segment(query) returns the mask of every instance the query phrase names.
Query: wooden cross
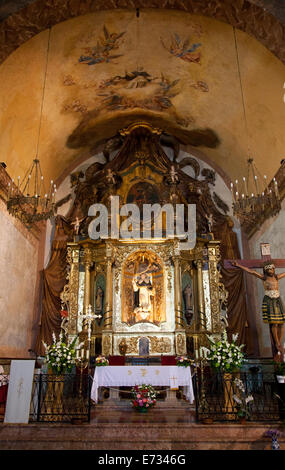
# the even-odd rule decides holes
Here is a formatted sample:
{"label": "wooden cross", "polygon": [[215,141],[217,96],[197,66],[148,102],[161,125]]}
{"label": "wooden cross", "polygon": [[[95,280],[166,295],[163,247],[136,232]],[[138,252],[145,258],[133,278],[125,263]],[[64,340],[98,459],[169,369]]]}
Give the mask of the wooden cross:
{"label": "wooden cross", "polygon": [[243,266],[251,269],[256,268],[263,268],[263,266],[264,262],[270,260],[274,264],[276,268],[285,268],[285,259],[271,259],[270,250],[270,244],[268,243],[262,243],[260,244],[261,254],[261,259],[242,260],[236,259],[238,260],[224,260],[224,268],[229,269],[239,269],[231,265],[232,261],[236,261],[241,265]]}
{"label": "wooden cross", "polygon": [[[224,268],[229,269],[240,269],[232,265],[232,261],[237,261],[239,265],[240,265],[246,268],[252,269],[257,268],[262,269],[265,261],[269,261],[273,263],[276,268],[285,268],[285,259],[272,259],[270,251],[270,243],[261,243],[260,245],[261,255],[261,259],[245,260],[224,260]],[[272,333],[272,328],[270,325],[270,335],[273,355],[274,359],[280,361],[280,359],[278,356],[278,351],[276,347],[274,337]]]}

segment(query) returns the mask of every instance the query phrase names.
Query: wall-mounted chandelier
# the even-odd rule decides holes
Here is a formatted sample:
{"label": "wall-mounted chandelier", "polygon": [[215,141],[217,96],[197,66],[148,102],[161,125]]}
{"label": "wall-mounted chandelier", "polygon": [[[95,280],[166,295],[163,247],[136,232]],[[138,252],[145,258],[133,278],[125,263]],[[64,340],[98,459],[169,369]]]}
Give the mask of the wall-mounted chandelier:
{"label": "wall-mounted chandelier", "polygon": [[[241,222],[249,227],[255,224],[260,225],[267,217],[275,215],[280,211],[281,206],[278,188],[278,184],[275,178],[268,183],[266,175],[261,176],[254,162],[253,158],[247,158],[247,171],[244,172],[248,176],[243,176],[241,181],[235,180],[235,183],[231,182],[231,189],[233,205],[233,213]],[[245,133],[247,137],[248,147],[248,154],[250,155],[249,135],[247,121],[245,104],[240,69],[238,50],[235,29],[234,27],[234,33],[237,63],[242,101],[245,127]]]}
{"label": "wall-mounted chandelier", "polygon": [[252,158],[248,158],[247,176],[242,178],[242,181],[235,180],[235,183],[231,182],[231,189],[233,204],[233,214],[239,219],[241,223],[250,221],[253,216],[261,221],[268,215],[272,216],[277,214],[281,208],[278,186],[277,182],[275,178],[268,184],[266,174],[262,177],[259,173],[255,164]]}
{"label": "wall-mounted chandelier", "polygon": [[40,137],[43,109],[47,73],[48,57],[50,42],[50,30],[49,32],[46,60],[45,73],[43,84],[43,88],[40,112],[39,126],[36,153],[36,156],[22,181],[20,183],[20,175],[17,179],[17,182],[13,181],[8,183],[8,190],[7,209],[12,215],[18,218],[30,229],[36,223],[51,218],[55,212],[55,204],[56,186],[52,180],[47,192],[46,189],[41,169],[40,162],[38,158]]}

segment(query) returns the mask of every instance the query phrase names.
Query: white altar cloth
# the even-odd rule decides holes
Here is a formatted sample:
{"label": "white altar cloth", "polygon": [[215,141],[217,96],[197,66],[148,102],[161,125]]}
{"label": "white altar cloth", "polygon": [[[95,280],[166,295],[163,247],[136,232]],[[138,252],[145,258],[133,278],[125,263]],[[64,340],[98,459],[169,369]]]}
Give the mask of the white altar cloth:
{"label": "white altar cloth", "polygon": [[136,385],[149,384],[153,386],[167,386],[171,388],[176,388],[183,385],[185,395],[189,402],[193,404],[194,396],[192,382],[191,371],[191,367],[165,366],[99,366],[101,367],[96,367],[91,392],[91,398],[96,404],[98,401],[98,388],[102,386],[109,387],[132,386]]}

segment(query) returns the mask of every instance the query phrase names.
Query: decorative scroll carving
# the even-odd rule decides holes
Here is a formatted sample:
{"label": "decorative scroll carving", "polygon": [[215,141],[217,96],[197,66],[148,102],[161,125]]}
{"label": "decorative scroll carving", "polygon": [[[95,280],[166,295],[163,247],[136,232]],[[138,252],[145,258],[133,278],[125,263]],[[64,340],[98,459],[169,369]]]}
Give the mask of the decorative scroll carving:
{"label": "decorative scroll carving", "polygon": [[104,334],[102,340],[102,351],[105,356],[108,356],[112,354],[112,337],[109,333],[109,335]]}
{"label": "decorative scroll carving", "polygon": [[167,353],[171,352],[171,339],[166,337],[148,336],[147,337],[149,338],[151,345],[151,352],[154,353],[162,354],[163,353]]}
{"label": "decorative scroll carving", "polygon": [[186,350],[186,339],[184,334],[180,333],[176,335],[176,350],[177,354],[181,355],[185,354]]}
{"label": "decorative scroll carving", "polygon": [[134,354],[138,354],[138,343],[139,337],[129,337],[127,338],[122,338],[118,344],[119,351],[124,350],[126,355],[127,354],[131,355]]}

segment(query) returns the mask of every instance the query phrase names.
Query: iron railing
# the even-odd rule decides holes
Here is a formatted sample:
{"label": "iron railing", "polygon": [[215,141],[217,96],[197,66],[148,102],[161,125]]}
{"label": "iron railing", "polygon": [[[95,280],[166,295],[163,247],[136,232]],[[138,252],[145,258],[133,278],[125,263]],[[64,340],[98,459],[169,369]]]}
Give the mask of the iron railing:
{"label": "iron railing", "polygon": [[50,374],[39,374],[34,376],[31,404],[30,413],[30,422],[50,422],[55,423],[86,422],[90,422],[90,413],[91,405],[90,396],[92,381],[92,377],[86,374],[81,375],[69,374],[58,376]]}
{"label": "iron railing", "polygon": [[194,387],[196,411],[196,420],[199,422],[211,419],[214,421],[236,421],[239,419],[238,412],[238,405],[234,398],[237,394],[237,388],[234,382],[235,378],[240,379],[244,386],[246,395],[252,395],[253,399],[250,406],[250,421],[278,421],[285,418],[285,415],[282,403],[276,395],[278,395],[284,398],[284,391],[285,384],[277,384],[274,373],[266,372],[253,373],[249,371],[232,374],[227,374],[215,373],[209,367],[202,370],[198,367],[194,379]]}

